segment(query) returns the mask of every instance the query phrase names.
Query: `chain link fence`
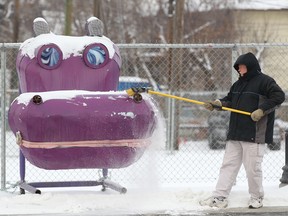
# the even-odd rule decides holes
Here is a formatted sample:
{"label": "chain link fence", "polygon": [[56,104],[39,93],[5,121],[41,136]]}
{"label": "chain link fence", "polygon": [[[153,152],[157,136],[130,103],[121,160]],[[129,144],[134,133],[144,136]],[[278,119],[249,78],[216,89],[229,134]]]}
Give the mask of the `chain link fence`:
{"label": "chain link fence", "polygon": [[[254,53],[258,57],[263,72],[273,77],[286,93],[288,89],[288,78],[284,75],[288,69],[288,44],[118,44],[122,59],[121,76],[133,82],[137,77],[144,78],[154,90],[168,94],[199,101],[213,100],[225,95],[233,82],[237,79],[237,74],[232,65],[239,55],[249,51]],[[146,184],[179,183],[216,182],[225,147],[225,138],[229,113],[204,110],[203,106],[163,96],[153,95],[159,106],[161,123],[155,132],[152,143],[141,159],[129,167],[115,170],[109,170],[109,175],[113,180],[126,184],[136,183]],[[19,150],[16,140],[7,123],[7,113],[10,104],[18,94],[18,79],[15,65],[17,53],[21,44],[1,44],[1,184],[1,189],[5,190],[15,186],[20,179],[19,174]],[[282,168],[285,163],[284,134],[288,120],[287,99],[276,112],[276,118],[274,134],[274,143],[267,145],[266,153],[264,160],[264,177],[266,181],[278,182],[282,174]],[[99,179],[99,170],[84,169],[78,170],[46,170],[40,169],[26,162],[26,181],[70,181]],[[238,177],[237,181],[246,181],[245,173],[242,168]]]}

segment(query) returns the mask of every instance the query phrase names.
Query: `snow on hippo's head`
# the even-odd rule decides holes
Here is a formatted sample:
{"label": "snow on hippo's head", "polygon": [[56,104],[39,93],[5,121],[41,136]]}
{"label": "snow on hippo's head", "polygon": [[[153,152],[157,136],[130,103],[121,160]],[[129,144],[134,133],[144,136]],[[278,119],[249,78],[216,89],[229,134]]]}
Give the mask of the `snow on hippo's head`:
{"label": "snow on hippo's head", "polygon": [[43,27],[44,20],[34,19],[34,32],[36,36],[23,42],[19,50],[16,63],[17,70],[19,78],[21,92],[37,92],[61,90],[77,90],[100,91],[105,91],[116,90],[120,74],[121,60],[119,50],[115,44],[108,38],[100,34],[94,34],[98,29],[93,26],[94,19],[92,19],[92,25],[86,23],[88,31],[87,36],[73,36],[55,35]]}

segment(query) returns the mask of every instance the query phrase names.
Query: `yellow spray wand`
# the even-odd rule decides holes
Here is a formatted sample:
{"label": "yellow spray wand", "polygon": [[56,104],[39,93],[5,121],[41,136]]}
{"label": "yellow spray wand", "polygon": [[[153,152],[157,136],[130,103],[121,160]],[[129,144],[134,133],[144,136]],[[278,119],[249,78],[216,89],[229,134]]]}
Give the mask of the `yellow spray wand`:
{"label": "yellow spray wand", "polygon": [[[190,99],[177,96],[155,91],[145,88],[131,88],[127,90],[126,91],[129,96],[133,96],[134,100],[138,102],[139,102],[142,100],[142,96],[139,94],[145,92],[151,94],[167,97],[171,98],[188,102],[193,103],[200,105],[204,105],[206,103],[199,101]],[[217,106],[213,105],[214,108],[219,108],[223,110],[229,111],[245,115],[249,115],[250,117],[251,113],[249,112],[243,111],[235,109],[222,106]]]}

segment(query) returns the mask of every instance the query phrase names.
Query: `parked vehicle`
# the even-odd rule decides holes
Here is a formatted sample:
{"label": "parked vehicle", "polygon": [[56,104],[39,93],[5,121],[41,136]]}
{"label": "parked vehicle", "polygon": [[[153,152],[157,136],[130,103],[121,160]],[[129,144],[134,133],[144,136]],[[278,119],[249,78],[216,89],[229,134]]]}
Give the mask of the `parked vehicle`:
{"label": "parked vehicle", "polygon": [[152,87],[152,86],[148,79],[132,76],[120,76],[119,81],[118,88],[117,90],[119,91],[126,90],[130,88],[136,88],[143,87],[147,88],[148,87]]}
{"label": "parked vehicle", "polygon": [[207,112],[203,107],[199,106],[191,105],[193,106],[186,105],[188,106],[181,106],[179,113],[179,135],[181,139],[188,140],[201,140],[206,138],[208,125],[207,124]]}
{"label": "parked vehicle", "polygon": [[273,138],[273,142],[272,143],[268,143],[267,145],[270,150],[280,150],[281,148],[281,143],[282,139],[281,132],[281,128],[276,124],[274,124]]}
{"label": "parked vehicle", "polygon": [[208,144],[210,149],[224,149],[226,145],[227,134],[229,125],[229,122],[230,112],[222,111],[220,111],[215,114],[216,113],[211,113],[208,119]]}

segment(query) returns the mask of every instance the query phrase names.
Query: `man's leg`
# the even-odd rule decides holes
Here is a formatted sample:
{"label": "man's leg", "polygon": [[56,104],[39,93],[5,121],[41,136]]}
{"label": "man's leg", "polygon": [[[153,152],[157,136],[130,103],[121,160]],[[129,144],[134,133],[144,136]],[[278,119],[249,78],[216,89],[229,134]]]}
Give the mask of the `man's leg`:
{"label": "man's leg", "polygon": [[263,198],[264,196],[264,192],[262,182],[262,163],[265,152],[265,144],[250,143],[246,142],[242,142],[243,148],[243,164],[246,171],[248,182],[249,189],[249,193],[251,196],[251,198]]}
{"label": "man's leg", "polygon": [[219,176],[215,191],[212,193],[213,197],[223,197],[227,198],[229,195],[238,173],[242,163],[242,147],[239,141],[228,141],[226,145],[226,147],[222,165],[221,167]]}

